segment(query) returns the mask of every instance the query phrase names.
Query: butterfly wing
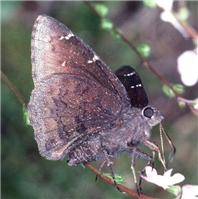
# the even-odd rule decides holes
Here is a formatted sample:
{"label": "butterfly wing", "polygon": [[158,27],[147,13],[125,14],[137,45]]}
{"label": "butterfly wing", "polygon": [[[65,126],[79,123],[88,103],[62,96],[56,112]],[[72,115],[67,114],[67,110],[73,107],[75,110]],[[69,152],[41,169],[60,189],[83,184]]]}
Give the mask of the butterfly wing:
{"label": "butterfly wing", "polygon": [[131,106],[133,107],[142,108],[148,105],[148,99],[142,83],[140,78],[136,71],[131,67],[129,66],[123,66],[115,72],[115,73],[124,86],[127,92],[131,102]]}
{"label": "butterfly wing", "polygon": [[31,95],[30,101],[28,105],[28,109],[30,114],[30,120],[33,126],[35,132],[35,136],[41,155],[48,159],[53,160],[63,159],[69,153],[72,146],[85,138],[106,129],[110,128],[112,124],[122,113],[125,108],[130,107],[130,103],[125,89],[113,72],[109,68],[95,53],[95,52],[76,35],[63,24],[51,17],[44,15],[40,15],[37,19],[33,28],[31,44],[32,56],[31,54],[32,68],[32,74],[35,87]]}

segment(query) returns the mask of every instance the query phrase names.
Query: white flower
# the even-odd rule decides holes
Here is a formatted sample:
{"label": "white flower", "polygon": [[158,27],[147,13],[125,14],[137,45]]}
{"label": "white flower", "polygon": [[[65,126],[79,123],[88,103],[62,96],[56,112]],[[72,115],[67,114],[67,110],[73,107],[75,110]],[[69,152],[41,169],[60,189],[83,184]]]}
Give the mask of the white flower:
{"label": "white flower", "polygon": [[155,0],[156,4],[160,7],[164,9],[164,11],[171,11],[172,10],[173,0],[162,0],[164,1],[160,0]]}
{"label": "white flower", "polygon": [[198,80],[198,47],[197,49],[186,51],[179,56],[177,60],[178,66],[177,65],[179,74],[181,75],[181,79],[184,85],[188,86],[192,86],[196,84]]}
{"label": "white flower", "polygon": [[192,185],[186,184],[188,185],[184,185],[182,188],[182,195],[181,199],[198,199],[198,185]]}
{"label": "white flower", "polygon": [[172,10],[173,0],[155,0],[156,4],[160,7],[163,8],[164,11],[162,12],[160,16],[163,21],[171,23],[182,35],[185,38],[189,38],[189,36],[187,32],[185,30],[179,23],[175,17],[172,13]]}
{"label": "white flower", "polygon": [[147,181],[157,185],[164,188],[164,189],[168,189],[170,185],[171,186],[175,184],[177,184],[183,181],[185,178],[182,174],[178,173],[177,173],[172,176],[171,177],[171,173],[173,169],[170,169],[165,172],[164,175],[158,175],[156,169],[155,169],[150,166],[148,166],[145,168],[146,172],[146,176],[141,175],[141,177]]}

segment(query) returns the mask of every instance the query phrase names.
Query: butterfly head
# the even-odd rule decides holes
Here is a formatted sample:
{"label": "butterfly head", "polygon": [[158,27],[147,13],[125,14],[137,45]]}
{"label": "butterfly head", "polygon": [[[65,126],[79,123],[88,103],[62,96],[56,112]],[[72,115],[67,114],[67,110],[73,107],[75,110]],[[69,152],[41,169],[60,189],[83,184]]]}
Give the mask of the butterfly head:
{"label": "butterfly head", "polygon": [[161,112],[159,110],[152,106],[149,105],[145,107],[142,110],[142,117],[147,120],[147,124],[148,123],[150,127],[154,126],[161,122],[164,118],[161,114]]}

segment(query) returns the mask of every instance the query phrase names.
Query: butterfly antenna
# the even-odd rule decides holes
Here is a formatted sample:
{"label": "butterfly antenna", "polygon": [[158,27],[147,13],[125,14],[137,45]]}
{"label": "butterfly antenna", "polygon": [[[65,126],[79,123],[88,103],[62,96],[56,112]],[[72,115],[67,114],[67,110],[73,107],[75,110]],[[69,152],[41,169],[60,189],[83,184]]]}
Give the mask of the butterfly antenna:
{"label": "butterfly antenna", "polygon": [[174,146],[172,141],[164,129],[160,121],[160,129],[162,130],[168,141],[170,146],[171,146],[171,151],[170,151],[168,159],[166,165],[168,165],[168,163],[173,161],[176,151],[176,150],[175,146]]}
{"label": "butterfly antenna", "polygon": [[[164,144],[163,140],[162,131],[161,124],[160,126],[160,139],[161,143],[162,157],[162,158],[165,163],[165,156],[164,153],[165,155],[164,150]],[[166,164],[166,166],[167,166],[167,165]]]}

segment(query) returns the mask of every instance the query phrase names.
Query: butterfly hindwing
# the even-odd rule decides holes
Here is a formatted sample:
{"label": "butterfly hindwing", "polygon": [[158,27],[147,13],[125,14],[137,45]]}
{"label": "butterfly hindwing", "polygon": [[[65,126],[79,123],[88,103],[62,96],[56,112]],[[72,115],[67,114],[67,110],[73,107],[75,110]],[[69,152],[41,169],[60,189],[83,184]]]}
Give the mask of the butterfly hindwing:
{"label": "butterfly hindwing", "polygon": [[140,78],[136,71],[131,67],[129,66],[123,66],[115,72],[115,73],[124,86],[127,92],[131,102],[131,106],[133,107],[142,108],[148,105],[148,99],[142,83]]}

